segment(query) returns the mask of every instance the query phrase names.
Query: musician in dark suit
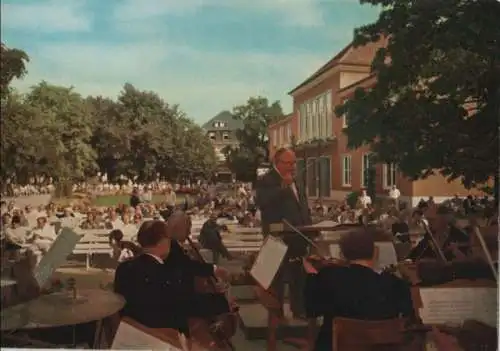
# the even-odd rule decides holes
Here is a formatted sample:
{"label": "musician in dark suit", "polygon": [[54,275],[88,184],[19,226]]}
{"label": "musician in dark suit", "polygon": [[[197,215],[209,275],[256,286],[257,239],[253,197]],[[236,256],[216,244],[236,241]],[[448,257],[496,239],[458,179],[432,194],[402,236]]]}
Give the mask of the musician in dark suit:
{"label": "musician in dark suit", "polygon": [[[295,226],[308,225],[312,223],[306,195],[295,181],[296,157],[293,151],[282,147],[275,153],[273,167],[270,171],[259,179],[256,185],[256,203],[261,212],[263,234],[267,236],[270,232],[270,224],[280,223],[284,220]],[[289,230],[282,234],[283,240],[288,247],[288,251],[282,266],[273,283],[272,289],[281,303],[284,298],[284,286],[287,280],[289,284],[291,310],[295,317],[300,317],[304,316],[303,290],[305,281],[305,274],[302,264],[302,257],[308,254],[309,245],[299,234]]]}
{"label": "musician in dark suit", "polygon": [[203,248],[207,249],[211,251],[213,255],[213,262],[217,265],[221,256],[227,259],[232,259],[231,255],[223,243],[222,238],[220,233],[221,227],[217,223],[217,214],[213,213],[207,221],[203,225],[201,229],[199,237],[199,241]]}
{"label": "musician in dark suit", "polygon": [[333,265],[322,268],[316,273],[310,264],[304,263],[308,271],[305,293],[307,316],[312,317],[324,316],[323,322],[315,344],[315,351],[332,351],[332,322],[335,317],[340,317],[364,320],[380,320],[396,318],[400,316],[407,317],[413,316],[413,307],[409,283],[389,273],[380,273],[373,271],[374,263],[378,254],[374,244],[374,237],[362,229],[358,229],[343,236],[339,243],[341,253],[347,264],[343,265]]}
{"label": "musician in dark suit", "polygon": [[169,237],[167,223],[160,221],[150,221],[141,226],[137,239],[143,250],[143,254],[129,261],[121,263],[116,270],[114,286],[116,292],[124,296],[126,302],[123,314],[148,327],[155,328],[169,328],[176,329],[185,334],[189,334],[188,316],[209,316],[216,313],[220,310],[228,309],[225,297],[221,294],[205,294],[201,296],[194,293],[194,275],[199,274],[208,274],[214,267],[209,265],[195,265],[183,256],[182,248]]}

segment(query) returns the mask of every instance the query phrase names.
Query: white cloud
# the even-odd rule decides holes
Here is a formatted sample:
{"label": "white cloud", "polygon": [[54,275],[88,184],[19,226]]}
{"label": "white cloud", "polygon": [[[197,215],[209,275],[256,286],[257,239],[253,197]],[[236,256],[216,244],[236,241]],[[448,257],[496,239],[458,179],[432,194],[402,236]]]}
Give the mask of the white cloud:
{"label": "white cloud", "polygon": [[120,45],[108,46],[87,44],[83,45],[42,44],[31,56],[28,75],[25,80],[16,82],[16,86],[22,90],[43,80],[56,84],[68,86],[74,85],[77,91],[85,95],[89,94],[116,97],[125,82],[129,82],[141,89],[155,91],[169,103],[178,103],[194,119],[201,122],[210,118],[223,109],[230,109],[235,105],[243,103],[251,96],[259,95],[281,100],[286,111],[291,111],[291,99],[285,94],[309,75],[326,61],[328,57],[297,52],[292,54],[242,53],[206,52],[183,46],[170,46],[153,42],[139,42]]}
{"label": "white cloud", "polygon": [[166,15],[180,15],[191,12],[195,12],[203,8],[210,7],[226,8],[235,10],[259,12],[260,13],[270,13],[278,16],[280,22],[287,25],[306,27],[314,27],[324,25],[323,15],[320,7],[320,1],[315,0],[211,0],[126,0],[115,6],[114,19],[120,24],[130,23],[135,21],[156,18]]}
{"label": "white cloud", "polygon": [[67,32],[86,31],[91,29],[92,19],[88,13],[84,13],[83,9],[86,1],[51,0],[47,2],[41,3],[22,4],[18,2],[16,3],[8,3],[2,2],[1,7],[1,24],[2,28],[21,30],[29,32],[35,31],[42,32]]}

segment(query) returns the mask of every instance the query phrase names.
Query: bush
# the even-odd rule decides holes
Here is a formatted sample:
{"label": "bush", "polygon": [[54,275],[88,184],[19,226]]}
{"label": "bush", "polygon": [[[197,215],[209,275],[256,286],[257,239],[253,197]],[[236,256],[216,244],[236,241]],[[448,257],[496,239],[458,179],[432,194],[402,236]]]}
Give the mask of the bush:
{"label": "bush", "polygon": [[360,197],[361,193],[360,191],[356,191],[349,193],[346,197],[346,201],[348,205],[352,208],[355,208],[357,204],[358,198]]}

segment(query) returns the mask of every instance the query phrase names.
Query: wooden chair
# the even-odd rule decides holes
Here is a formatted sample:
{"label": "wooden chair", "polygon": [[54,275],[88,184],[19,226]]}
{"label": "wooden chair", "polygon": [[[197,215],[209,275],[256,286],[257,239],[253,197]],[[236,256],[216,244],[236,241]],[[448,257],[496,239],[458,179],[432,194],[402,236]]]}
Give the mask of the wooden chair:
{"label": "wooden chair", "polygon": [[405,319],[398,318],[396,319],[373,321],[359,320],[344,318],[335,318],[333,322],[333,351],[398,351],[402,350],[405,343],[404,333]]}

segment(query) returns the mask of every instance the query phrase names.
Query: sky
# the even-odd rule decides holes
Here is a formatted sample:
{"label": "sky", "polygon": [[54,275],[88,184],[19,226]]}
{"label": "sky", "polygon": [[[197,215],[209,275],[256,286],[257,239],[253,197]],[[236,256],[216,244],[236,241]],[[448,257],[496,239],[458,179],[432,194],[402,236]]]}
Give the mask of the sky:
{"label": "sky", "polygon": [[7,46],[25,50],[30,57],[27,76],[13,85],[23,92],[42,80],[59,85],[72,86],[83,95],[100,95],[116,98],[127,81],[139,89],[155,91],[170,104],[177,104],[196,122],[203,123],[222,111],[244,103],[252,96],[265,96],[271,101],[280,100],[286,114],[292,111],[292,98],[286,94],[310,75],[351,41],[354,28],[375,21],[378,11],[369,5],[360,5],[358,0],[1,0],[1,28],[2,40]]}

